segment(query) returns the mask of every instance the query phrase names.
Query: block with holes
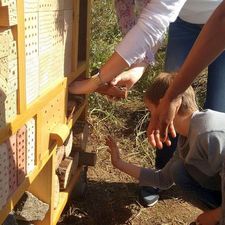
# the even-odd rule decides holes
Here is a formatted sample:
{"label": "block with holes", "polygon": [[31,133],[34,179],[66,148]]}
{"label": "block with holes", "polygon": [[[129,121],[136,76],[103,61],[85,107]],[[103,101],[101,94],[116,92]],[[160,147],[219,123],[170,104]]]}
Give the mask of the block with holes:
{"label": "block with holes", "polygon": [[53,0],[39,0],[39,9],[37,9],[41,12],[48,12],[53,10]]}
{"label": "block with holes", "polygon": [[9,61],[9,57],[5,57],[0,59],[0,68],[1,66],[0,73],[0,87],[6,96],[10,95],[12,92],[16,92],[16,91],[18,88],[18,74],[17,59],[14,59]]}
{"label": "block with holes", "polygon": [[7,27],[8,28],[1,28],[0,26],[0,58],[4,57],[8,57],[10,54],[10,43],[14,41],[15,41],[13,35],[12,31],[11,29]]}
{"label": "block with holes", "polygon": [[18,171],[17,178],[17,184],[19,185],[24,181],[26,173],[26,139],[26,126],[24,126],[17,132],[16,137],[17,135],[17,167]]}
{"label": "block with holes", "polygon": [[33,171],[35,164],[35,137],[36,139],[35,119],[32,118],[32,119],[27,122],[26,125],[26,148],[27,152],[26,159],[26,168],[27,174],[28,174]]}
{"label": "block with holes", "polygon": [[8,149],[6,144],[4,143],[0,145],[0,191],[0,210],[6,204],[9,193],[9,164]]}
{"label": "block with holes", "polygon": [[8,0],[10,1],[5,1],[0,3],[2,6],[1,8],[0,6],[0,26],[6,26],[4,27],[12,26],[17,24],[17,9],[16,0]]}
{"label": "block with holes", "polygon": [[13,135],[8,139],[7,143],[9,159],[9,195],[10,195],[16,190],[17,186],[17,148],[16,135]]}
{"label": "block with holes", "polygon": [[13,120],[17,114],[17,92],[13,92],[7,96],[4,95],[4,92],[0,97],[0,128],[4,128],[7,124]]}

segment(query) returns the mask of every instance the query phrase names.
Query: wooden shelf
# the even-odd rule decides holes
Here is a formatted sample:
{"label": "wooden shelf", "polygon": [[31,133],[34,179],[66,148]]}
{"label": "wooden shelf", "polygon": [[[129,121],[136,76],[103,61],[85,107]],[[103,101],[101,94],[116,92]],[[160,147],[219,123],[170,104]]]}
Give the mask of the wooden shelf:
{"label": "wooden shelf", "polygon": [[25,179],[13,194],[8,200],[7,204],[5,205],[1,211],[0,220],[0,224],[2,224],[8,215],[12,210],[24,193],[29,187],[47,163],[52,156],[52,155],[56,148],[54,148],[51,152],[50,154],[46,154],[46,155],[43,159],[39,164],[37,167],[36,165],[32,173],[28,174],[25,178]]}
{"label": "wooden shelf", "polygon": [[78,167],[77,170],[73,176],[72,179],[69,184],[66,190],[62,192],[60,192],[59,202],[58,206],[56,210],[54,210],[53,220],[53,224],[56,225],[65,207],[71,192],[74,186],[78,180],[81,172],[82,171],[82,167]]}
{"label": "wooden shelf", "polygon": [[80,61],[79,63],[78,61],[78,66],[76,72],[75,72],[71,74],[67,77],[68,81],[67,80],[68,85],[70,84],[83,73],[87,70],[87,62],[85,61]]}

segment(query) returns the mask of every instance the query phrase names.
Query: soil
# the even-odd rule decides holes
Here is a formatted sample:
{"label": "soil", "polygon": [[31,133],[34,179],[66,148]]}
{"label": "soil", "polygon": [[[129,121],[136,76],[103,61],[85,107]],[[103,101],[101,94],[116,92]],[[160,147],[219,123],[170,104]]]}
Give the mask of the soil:
{"label": "soil", "polygon": [[[104,135],[109,129],[106,121],[102,127],[98,119],[91,117],[89,121],[91,125],[91,133],[88,144],[87,150],[97,152],[98,159],[95,167],[89,167],[88,170],[87,190],[82,198],[74,199],[70,200],[60,220],[59,225],[120,225],[124,224],[141,225],[182,225],[189,224],[194,221],[199,214],[206,208],[186,193],[183,193],[178,187],[174,186],[170,189],[160,193],[160,198],[157,204],[152,207],[146,208],[140,205],[137,199],[137,192],[138,186],[137,182],[125,174],[114,168],[111,164],[109,154],[104,144]],[[135,154],[135,152],[130,152],[130,149],[123,147],[121,154],[126,161],[131,161],[136,164],[143,165],[143,157],[139,154]],[[116,134],[117,140],[122,141],[124,130],[117,130]],[[126,146],[132,147],[133,144],[131,139],[131,144]],[[131,127],[128,127],[127,131],[132,131]]]}

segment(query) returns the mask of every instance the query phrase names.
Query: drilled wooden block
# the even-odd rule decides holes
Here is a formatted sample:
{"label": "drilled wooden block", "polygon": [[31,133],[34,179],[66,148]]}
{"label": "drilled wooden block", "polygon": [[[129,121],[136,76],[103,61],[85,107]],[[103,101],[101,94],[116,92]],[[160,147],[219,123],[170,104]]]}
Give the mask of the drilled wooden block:
{"label": "drilled wooden block", "polygon": [[41,12],[45,11],[49,11],[53,10],[53,0],[39,0],[39,11]]}
{"label": "drilled wooden block", "polygon": [[26,168],[27,174],[33,171],[35,164],[35,135],[36,131],[35,126],[35,119],[32,118],[32,119],[27,122],[26,125],[26,135],[27,153],[26,158],[27,158],[26,162],[27,162]]}
{"label": "drilled wooden block", "polygon": [[18,74],[17,61],[16,59],[9,61],[8,62],[8,57],[6,57],[1,59],[0,60],[0,67],[2,64],[2,69],[0,69],[0,87],[7,96],[18,89]]}
{"label": "drilled wooden block", "polygon": [[65,142],[64,144],[65,148],[65,155],[67,158],[70,154],[72,150],[73,140],[73,133],[72,130],[69,136]]}
{"label": "drilled wooden block", "polygon": [[37,0],[24,0],[24,11],[25,13],[30,12],[28,13],[33,12],[38,12],[39,5],[39,1]]}
{"label": "drilled wooden block", "polygon": [[4,95],[0,96],[0,128],[1,128],[5,127],[7,123],[11,122],[12,118],[13,120],[17,113],[17,92],[14,92],[9,95],[5,97]]}
{"label": "drilled wooden block", "polygon": [[14,60],[18,59],[17,58],[17,46],[16,41],[11,41],[9,44],[9,57],[8,55],[9,61]]}
{"label": "drilled wooden block", "polygon": [[16,143],[17,145],[16,139],[16,135],[12,135],[8,140],[7,142],[9,158],[9,193],[10,195],[16,190],[17,186],[17,148]]}
{"label": "drilled wooden block", "polygon": [[4,27],[12,26],[17,24],[17,12],[16,1],[10,1],[8,5],[6,6],[0,7],[0,26],[6,26]]}
{"label": "drilled wooden block", "polygon": [[82,149],[84,151],[86,149],[86,145],[88,140],[89,133],[89,129],[88,125],[86,121],[79,121],[74,125],[73,130],[74,137],[73,142],[73,150]]}
{"label": "drilled wooden block", "polygon": [[4,143],[0,145],[0,211],[5,204],[6,204],[9,193],[9,162],[8,149],[6,144]]}
{"label": "drilled wooden block", "polygon": [[63,146],[61,146],[57,148],[56,151],[56,158],[55,165],[55,169],[59,169],[58,168],[63,159],[65,155],[65,147]]}
{"label": "drilled wooden block", "polygon": [[17,133],[17,166],[18,170],[17,179],[18,177],[17,182],[19,186],[23,181],[25,179],[26,171],[26,137],[26,126],[23,126]]}
{"label": "drilled wooden block", "polygon": [[73,8],[74,0],[67,0],[65,1],[64,2],[64,9],[67,10],[72,10]]}
{"label": "drilled wooden block", "polygon": [[10,45],[11,42],[14,41],[14,36],[13,38],[12,30],[9,28],[1,28],[0,26],[0,58],[5,57],[10,55],[9,51]]}
{"label": "drilled wooden block", "polygon": [[39,95],[39,60],[38,55],[33,55],[31,56],[26,56],[26,100],[27,104],[29,104],[35,100]]}
{"label": "drilled wooden block", "polygon": [[11,0],[0,0],[0,6],[8,6],[10,1]]}
{"label": "drilled wooden block", "polygon": [[71,10],[64,10],[64,46],[63,50],[64,62],[64,74],[67,75],[71,73],[72,71],[72,52],[73,28],[73,11]]}
{"label": "drilled wooden block", "polygon": [[25,13],[25,24],[24,22],[25,30],[25,50],[26,56],[28,56],[37,55],[38,53],[38,17],[38,13],[36,12],[32,12],[34,13]]}

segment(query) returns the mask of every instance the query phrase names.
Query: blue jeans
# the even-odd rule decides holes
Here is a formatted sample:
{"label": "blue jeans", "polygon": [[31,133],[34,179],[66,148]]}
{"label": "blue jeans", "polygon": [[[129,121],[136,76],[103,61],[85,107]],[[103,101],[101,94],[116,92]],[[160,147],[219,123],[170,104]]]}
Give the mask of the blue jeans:
{"label": "blue jeans", "polygon": [[[202,26],[196,24],[192,24],[184,21],[179,18],[175,22],[170,24],[168,36],[168,42],[166,54],[165,67],[165,71],[170,72],[177,71],[181,67],[199,34],[201,32]],[[225,50],[221,55],[216,58],[208,67],[207,93],[204,108],[212,109],[218,111],[225,112]],[[172,148],[166,147],[161,150],[156,150],[156,168],[163,168],[170,158],[174,151],[176,146],[176,139],[175,142],[172,146]]]}
{"label": "blue jeans", "polygon": [[175,184],[181,188],[182,190],[187,191],[192,194],[198,199],[211,208],[216,208],[220,206],[221,204],[222,194],[221,196],[221,191],[216,191],[204,188],[190,176],[186,170],[184,165],[182,161],[176,161],[172,167],[172,171],[173,177]]}

